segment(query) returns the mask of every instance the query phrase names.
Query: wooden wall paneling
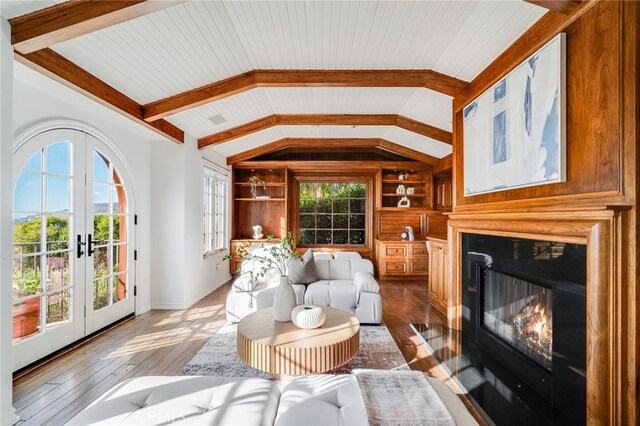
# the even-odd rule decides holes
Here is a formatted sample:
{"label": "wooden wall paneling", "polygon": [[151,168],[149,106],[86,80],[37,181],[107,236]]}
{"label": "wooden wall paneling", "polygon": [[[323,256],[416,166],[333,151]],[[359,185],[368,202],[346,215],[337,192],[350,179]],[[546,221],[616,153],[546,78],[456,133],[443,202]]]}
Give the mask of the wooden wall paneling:
{"label": "wooden wall paneling", "polygon": [[28,54],[15,53],[15,59],[25,65],[100,103],[175,142],[184,143],[184,132],[164,119],[151,123],[146,123],[142,118],[142,107],[138,103],[52,50],[47,48]]}
{"label": "wooden wall paneling", "polygon": [[17,51],[24,54],[30,53],[102,29],[182,3],[184,1],[156,1],[134,0],[121,1],[117,0],[106,1],[94,0],[81,0],[58,4],[10,19],[12,44]]}
{"label": "wooden wall paneling", "polygon": [[216,82],[144,105],[144,118],[148,121],[154,121],[193,108],[259,87],[423,87],[452,96],[467,94],[468,83],[430,70],[254,70]]}
{"label": "wooden wall paneling", "polygon": [[[592,198],[618,197],[617,204],[624,203],[622,186],[623,154],[621,126],[623,93],[621,66],[623,41],[620,22],[622,2],[593,1],[587,10],[584,5],[575,11],[581,15],[568,26],[560,25],[567,33],[567,104],[566,119],[567,182],[536,186],[473,196],[464,198],[463,177],[463,144],[455,145],[456,195],[456,209],[462,211],[466,208],[472,209],[479,204],[554,197],[574,197],[580,194],[589,194]],[[501,57],[471,83],[472,87],[486,88],[505,74],[502,68],[498,71],[495,66],[508,67],[508,71],[525,59],[525,53],[510,52],[508,61]],[[535,24],[516,44],[527,54],[531,53],[522,40],[538,45],[535,40],[542,39],[546,40],[554,35],[547,27],[539,28]],[[455,115],[456,133],[461,136],[463,123],[460,110]],[[475,96],[479,90],[471,90]],[[553,12],[554,16],[563,16]]]}
{"label": "wooden wall paneling", "polygon": [[428,227],[427,215],[426,211],[412,211],[378,211],[378,239],[387,239],[391,238],[400,240],[400,235],[405,231],[405,226],[412,226],[416,239],[423,239],[427,237]]}
{"label": "wooden wall paneling", "polygon": [[[622,251],[619,258],[624,260],[620,266],[621,282],[626,284],[618,299],[618,304],[625,313],[623,320],[627,327],[627,335],[620,336],[624,363],[620,363],[619,377],[624,377],[624,373],[632,377],[638,377],[640,373],[640,336],[638,312],[640,301],[640,277],[638,273],[638,265],[640,261],[638,228],[639,212],[637,203],[640,177],[638,162],[638,149],[640,145],[640,88],[638,84],[640,77],[640,2],[624,2],[622,6],[623,10],[623,19],[621,25],[623,36],[622,87],[621,92],[626,95],[622,97],[623,121],[623,138],[624,142],[623,155],[624,172],[623,177],[623,189],[626,200],[634,208],[623,215],[624,224],[619,228],[623,230],[619,235]],[[620,400],[620,412],[629,414],[622,418],[630,424],[638,424],[640,420],[640,392],[638,380],[621,381],[621,392],[625,397]],[[628,299],[636,303],[627,303]],[[618,324],[619,328],[624,324]]]}

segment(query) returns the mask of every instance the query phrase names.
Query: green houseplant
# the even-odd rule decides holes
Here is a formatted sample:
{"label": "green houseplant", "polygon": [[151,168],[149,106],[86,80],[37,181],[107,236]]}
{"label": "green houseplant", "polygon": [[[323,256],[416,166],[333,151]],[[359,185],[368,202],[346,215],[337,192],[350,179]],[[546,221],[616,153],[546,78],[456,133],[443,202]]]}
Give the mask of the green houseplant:
{"label": "green houseplant", "polygon": [[[291,312],[296,305],[295,293],[287,275],[287,266],[291,260],[299,257],[299,253],[291,248],[295,246],[296,240],[291,231],[288,231],[286,236],[280,239],[278,244],[270,244],[273,239],[272,235],[267,236],[268,242],[255,247],[250,251],[246,248],[249,246],[239,246],[236,253],[244,263],[249,260],[255,262],[260,266],[251,272],[254,278],[264,277],[268,272],[275,269],[280,273],[280,282],[274,296],[273,307],[273,314],[274,320],[281,322],[286,322],[291,321]],[[232,256],[228,255],[223,259],[230,260]]]}

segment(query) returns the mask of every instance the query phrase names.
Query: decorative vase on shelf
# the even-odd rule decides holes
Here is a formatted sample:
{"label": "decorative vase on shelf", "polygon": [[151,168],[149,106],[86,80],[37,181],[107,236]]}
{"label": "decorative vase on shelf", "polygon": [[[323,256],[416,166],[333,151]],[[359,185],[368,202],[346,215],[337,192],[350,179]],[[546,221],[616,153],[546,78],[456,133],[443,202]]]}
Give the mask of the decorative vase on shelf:
{"label": "decorative vase on shelf", "polygon": [[254,232],[252,236],[253,239],[262,239],[264,235],[263,236],[262,230],[262,226],[258,225],[253,225],[252,228]]}
{"label": "decorative vase on shelf", "polygon": [[281,276],[279,286],[278,286],[274,295],[273,308],[273,317],[275,321],[282,322],[290,322],[293,309],[296,307],[296,299],[295,292],[289,281],[288,276]]}

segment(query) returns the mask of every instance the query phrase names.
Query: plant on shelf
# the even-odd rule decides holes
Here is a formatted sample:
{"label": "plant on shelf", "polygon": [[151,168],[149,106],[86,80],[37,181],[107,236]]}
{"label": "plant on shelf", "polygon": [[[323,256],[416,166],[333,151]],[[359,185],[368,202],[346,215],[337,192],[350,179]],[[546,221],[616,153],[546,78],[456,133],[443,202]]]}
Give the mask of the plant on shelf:
{"label": "plant on shelf", "polygon": [[[296,305],[295,293],[287,275],[287,267],[290,261],[300,256],[300,254],[291,248],[296,244],[296,240],[291,231],[289,231],[286,237],[281,238],[278,244],[272,244],[273,239],[273,235],[267,235],[267,242],[254,247],[249,251],[245,245],[238,246],[236,253],[243,262],[248,261],[252,261],[256,264],[260,265],[257,271],[254,269],[251,273],[254,278],[264,277],[268,272],[275,269],[280,273],[280,283],[274,295],[273,308],[274,321],[285,322],[291,321],[291,312]],[[226,255],[223,260],[230,260],[232,256]]]}
{"label": "plant on shelf", "polygon": [[266,187],[265,182],[258,177],[254,175],[250,177],[248,182],[251,186],[251,193],[253,198],[256,198],[257,194],[257,185],[262,185],[266,192]]}

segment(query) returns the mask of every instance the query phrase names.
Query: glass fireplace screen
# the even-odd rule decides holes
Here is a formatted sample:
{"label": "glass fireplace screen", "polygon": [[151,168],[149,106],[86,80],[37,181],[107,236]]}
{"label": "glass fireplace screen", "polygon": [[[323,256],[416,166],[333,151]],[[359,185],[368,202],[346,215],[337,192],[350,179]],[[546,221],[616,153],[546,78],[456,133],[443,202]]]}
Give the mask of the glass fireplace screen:
{"label": "glass fireplace screen", "polygon": [[484,274],[481,307],[482,324],[488,330],[545,368],[551,370],[552,362],[552,342],[553,332],[552,309],[552,290],[548,288],[493,270],[484,268]]}

